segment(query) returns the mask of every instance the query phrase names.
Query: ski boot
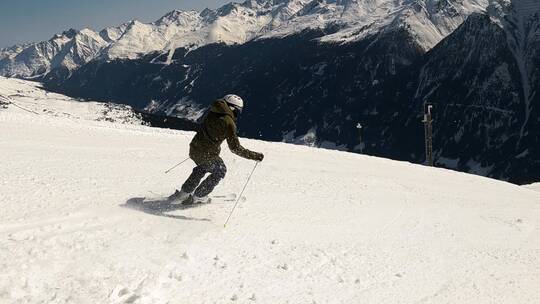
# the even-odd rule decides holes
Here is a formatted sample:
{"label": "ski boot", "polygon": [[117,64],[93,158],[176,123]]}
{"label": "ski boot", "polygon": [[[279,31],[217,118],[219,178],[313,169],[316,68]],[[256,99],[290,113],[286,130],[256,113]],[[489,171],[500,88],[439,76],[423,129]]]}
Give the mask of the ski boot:
{"label": "ski boot", "polygon": [[175,204],[182,203],[187,200],[191,197],[191,193],[185,192],[182,190],[180,191],[176,190],[172,195],[168,197],[168,199],[171,204]]}

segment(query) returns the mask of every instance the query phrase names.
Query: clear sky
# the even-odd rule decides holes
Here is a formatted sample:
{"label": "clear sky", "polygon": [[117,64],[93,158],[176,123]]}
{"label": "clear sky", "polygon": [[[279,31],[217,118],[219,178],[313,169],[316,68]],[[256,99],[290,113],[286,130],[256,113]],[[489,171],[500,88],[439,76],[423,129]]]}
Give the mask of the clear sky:
{"label": "clear sky", "polygon": [[0,47],[4,47],[25,42],[31,42],[47,40],[55,34],[70,28],[80,29],[87,27],[97,31],[105,27],[118,25],[126,21],[134,19],[144,22],[156,21],[161,16],[174,9],[187,10],[201,10],[207,7],[215,8],[229,2],[242,2],[230,0],[0,0]]}

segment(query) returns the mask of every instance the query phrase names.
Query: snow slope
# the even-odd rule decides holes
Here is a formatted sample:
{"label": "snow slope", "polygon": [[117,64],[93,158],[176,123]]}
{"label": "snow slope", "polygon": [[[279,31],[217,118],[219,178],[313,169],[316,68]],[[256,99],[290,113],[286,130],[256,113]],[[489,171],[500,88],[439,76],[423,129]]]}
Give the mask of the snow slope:
{"label": "snow slope", "polygon": [[4,108],[15,109],[36,115],[42,115],[60,117],[64,117],[76,120],[84,120],[107,121],[130,124],[145,124],[139,116],[129,106],[110,103],[104,103],[88,101],[82,102],[67,96],[46,91],[42,87],[41,83],[11,78],[0,77],[0,109]]}
{"label": "snow slope", "polygon": [[[0,200],[3,208],[0,217],[0,303],[432,303],[538,303],[540,299],[540,202],[538,193],[515,185],[471,175],[366,156],[307,147],[242,139],[244,146],[265,152],[266,157],[255,173],[228,227],[222,226],[233,203],[217,199],[213,204],[193,209],[162,214],[150,214],[123,206],[129,199],[157,194],[170,194],[190,172],[192,164],[185,164],[167,175],[162,172],[187,155],[192,133],[157,129],[141,126],[29,113],[16,107],[0,108],[0,152]],[[255,164],[232,155],[225,147],[223,157],[228,167],[227,178],[215,189],[216,194],[238,193]],[[63,111],[94,111],[86,104],[70,104]]]}
{"label": "snow slope", "polygon": [[537,191],[539,191],[540,193],[540,183],[532,183],[534,184],[525,185],[526,188],[531,189]]}

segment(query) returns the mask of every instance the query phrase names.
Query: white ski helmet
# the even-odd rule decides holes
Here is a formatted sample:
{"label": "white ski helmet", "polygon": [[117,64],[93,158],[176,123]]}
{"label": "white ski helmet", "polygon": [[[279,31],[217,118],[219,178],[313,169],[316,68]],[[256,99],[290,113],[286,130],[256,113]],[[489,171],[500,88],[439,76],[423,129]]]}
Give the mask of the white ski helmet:
{"label": "white ski helmet", "polygon": [[242,98],[238,96],[233,94],[229,94],[224,97],[223,98],[224,101],[231,106],[232,106],[241,112],[244,104]]}

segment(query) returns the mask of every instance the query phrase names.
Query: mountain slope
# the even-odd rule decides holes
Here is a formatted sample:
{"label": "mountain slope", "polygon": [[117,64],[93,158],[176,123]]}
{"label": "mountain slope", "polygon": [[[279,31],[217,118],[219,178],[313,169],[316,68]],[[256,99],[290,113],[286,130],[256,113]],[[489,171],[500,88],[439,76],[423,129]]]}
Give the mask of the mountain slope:
{"label": "mountain slope", "polygon": [[[539,238],[540,212],[538,193],[510,184],[467,174],[335,151],[242,139],[244,146],[266,153],[266,157],[256,170],[228,227],[222,225],[234,203],[217,200],[211,205],[159,215],[122,207],[129,198],[171,193],[191,171],[190,163],[167,175],[162,171],[186,156],[192,133],[32,114],[13,107],[0,110],[0,123],[3,132],[0,148],[6,157],[0,158],[0,190],[3,210],[0,214],[0,267],[0,302],[5,303],[165,303],[169,302],[310,303],[456,303],[534,303],[539,298],[540,246]],[[228,168],[227,177],[216,190],[216,194],[238,193],[253,167],[253,162],[239,159],[224,148],[223,156]]]}
{"label": "mountain slope", "polygon": [[168,52],[180,47],[190,49],[214,43],[242,44],[255,39],[279,38],[298,33],[305,30],[318,30],[333,26],[337,31],[319,39],[324,42],[335,43],[345,43],[359,40],[382,31],[407,30],[424,51],[428,50],[456,28],[470,13],[483,11],[487,4],[485,0],[456,1],[452,0],[426,0],[404,1],[383,0],[371,1],[347,0],[334,1],[306,0],[249,0],[242,3],[231,3],[215,10],[207,9],[201,12],[189,11],[172,11],[155,22],[147,24],[136,21],[132,21],[119,26],[106,28],[98,34],[87,29],[79,32],[71,30],[48,41],[7,49],[0,52],[0,75],[14,77],[38,77],[56,69],[65,77],[69,77],[70,72],[91,60],[134,59],[154,51]]}
{"label": "mountain slope", "polygon": [[[457,30],[424,56],[422,61],[401,77],[405,83],[409,82],[408,92],[400,92],[413,102],[407,105],[410,113],[416,112],[427,102],[435,104],[435,149],[439,164],[466,171],[499,178],[504,177],[519,183],[534,182],[540,177],[540,138],[537,132],[540,128],[539,97],[536,93],[540,90],[538,74],[540,31],[540,14],[523,15],[509,2],[493,1],[486,14],[474,14]],[[420,126],[414,121],[407,121],[403,127],[418,131]],[[418,78],[413,83],[410,78]]]}
{"label": "mountain slope", "polygon": [[89,29],[85,29],[78,31],[72,29],[57,35],[47,41],[12,48],[5,50],[0,50],[0,75],[10,77],[21,77],[34,78],[42,76],[53,70],[60,69],[64,69],[71,71],[95,58],[107,44],[99,34]]}
{"label": "mountain slope", "polygon": [[138,60],[117,60],[106,63],[93,62],[84,66],[63,82],[53,78],[46,77],[47,87],[75,96],[81,96],[104,100],[110,98],[117,102],[131,105],[139,109],[194,119],[200,118],[207,105],[228,92],[235,92],[246,99],[246,110],[239,119],[245,126],[242,135],[276,141],[294,141],[316,129],[313,144],[319,145],[326,140],[329,145],[340,146],[353,151],[358,144],[356,122],[366,122],[369,127],[366,131],[370,145],[370,153],[390,151],[385,138],[381,139],[381,132],[391,126],[383,114],[394,113],[396,106],[403,100],[394,100],[393,91],[385,87],[398,84],[392,81],[399,71],[405,69],[422,55],[422,49],[406,30],[386,31],[346,45],[321,44],[316,39],[334,30],[330,29],[304,32],[282,38],[262,39],[235,46],[220,45],[210,45],[193,50],[177,49],[170,65],[163,65],[169,58],[165,55],[149,55]]}

